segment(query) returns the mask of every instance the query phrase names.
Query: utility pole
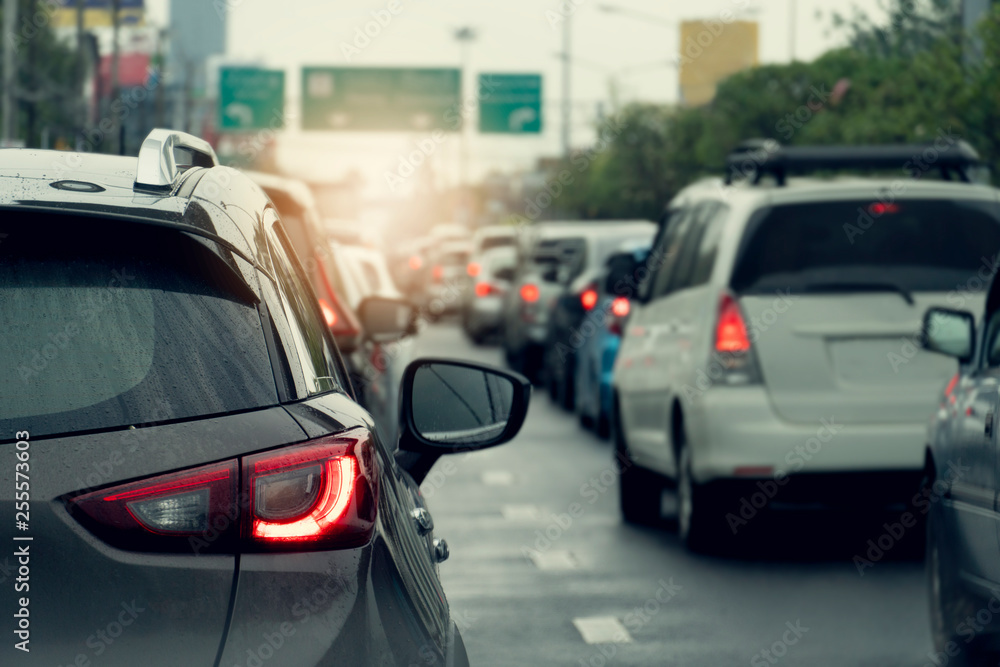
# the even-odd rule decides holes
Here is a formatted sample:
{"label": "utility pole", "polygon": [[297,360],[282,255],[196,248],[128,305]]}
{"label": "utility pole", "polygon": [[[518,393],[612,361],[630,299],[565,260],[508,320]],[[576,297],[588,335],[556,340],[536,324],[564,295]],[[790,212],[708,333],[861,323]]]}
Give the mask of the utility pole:
{"label": "utility pole", "polygon": [[[459,183],[460,189],[458,216],[459,214],[461,224],[468,225],[471,214],[471,198],[468,191],[469,182],[468,129],[467,119],[463,117],[460,129]],[[477,34],[474,28],[467,26],[455,30],[454,35],[455,39],[459,42],[461,50],[461,70],[460,79],[462,83],[460,87],[464,92],[469,62],[469,54],[470,44],[476,39]]]}
{"label": "utility pole", "polygon": [[570,155],[571,145],[572,104],[571,89],[571,16],[566,16],[563,25],[563,72],[562,115],[562,151],[564,158],[569,159]]}
{"label": "utility pole", "polygon": [[14,39],[18,16],[18,0],[3,0],[3,32],[8,38],[4,39],[3,86],[2,109],[2,145],[10,146],[14,139],[17,129],[16,117],[17,55]]}
{"label": "utility pole", "polygon": [[113,49],[111,62],[110,81],[111,92],[108,113],[112,114],[113,134],[112,145],[114,154],[124,154],[124,147],[121,134],[122,120],[116,115],[114,103],[120,98],[120,80],[119,75],[120,53],[120,0],[112,0]]}
{"label": "utility pole", "polygon": [[89,112],[84,94],[84,82],[87,71],[87,48],[85,42],[85,0],[77,0],[76,11],[76,24],[77,58],[76,66],[77,72],[77,80],[80,92],[78,125],[80,135],[85,135],[87,128]]}

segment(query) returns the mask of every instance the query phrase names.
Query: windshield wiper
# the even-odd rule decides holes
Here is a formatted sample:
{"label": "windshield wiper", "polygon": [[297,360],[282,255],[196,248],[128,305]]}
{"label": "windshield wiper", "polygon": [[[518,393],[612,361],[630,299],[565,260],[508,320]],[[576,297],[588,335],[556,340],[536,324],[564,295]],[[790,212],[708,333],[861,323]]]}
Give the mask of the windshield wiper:
{"label": "windshield wiper", "polygon": [[898,294],[911,306],[915,305],[915,301],[910,291],[897,284],[889,282],[853,282],[846,281],[840,282],[811,283],[799,288],[804,292],[840,292],[863,291],[871,291],[894,292]]}

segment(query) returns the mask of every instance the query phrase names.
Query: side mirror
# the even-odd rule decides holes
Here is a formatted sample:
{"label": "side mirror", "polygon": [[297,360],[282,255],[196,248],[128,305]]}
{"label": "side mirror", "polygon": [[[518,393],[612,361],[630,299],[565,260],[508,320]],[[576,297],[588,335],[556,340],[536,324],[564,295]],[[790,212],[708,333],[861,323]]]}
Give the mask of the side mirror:
{"label": "side mirror", "polygon": [[420,359],[411,363],[405,370],[402,381],[400,405],[400,438],[397,459],[419,484],[440,455],[452,453],[474,451],[496,446],[511,440],[519,431],[526,417],[531,391],[530,382],[522,376],[495,368],[470,362],[436,359]]}
{"label": "side mirror", "polygon": [[634,296],[635,275],[640,267],[640,262],[630,255],[615,256],[609,263],[609,267],[605,283],[605,293],[613,295],[630,297]]}
{"label": "side mirror", "polygon": [[970,312],[939,308],[931,308],[925,313],[921,335],[921,344],[924,349],[956,358],[961,363],[968,363],[972,359],[975,341],[975,322],[974,317]]}
{"label": "side mirror", "polygon": [[366,339],[380,343],[387,343],[395,341],[416,332],[417,311],[413,305],[405,300],[373,296],[363,299],[358,308],[358,316]]}

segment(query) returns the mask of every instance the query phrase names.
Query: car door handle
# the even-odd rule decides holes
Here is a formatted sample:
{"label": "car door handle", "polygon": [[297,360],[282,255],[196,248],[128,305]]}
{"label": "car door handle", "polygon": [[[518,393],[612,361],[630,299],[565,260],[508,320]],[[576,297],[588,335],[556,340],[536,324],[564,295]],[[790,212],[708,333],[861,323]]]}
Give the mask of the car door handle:
{"label": "car door handle", "polygon": [[433,530],[434,526],[433,520],[429,512],[424,508],[416,508],[411,511],[411,516],[416,524],[419,532],[421,535],[425,535],[429,533]]}
{"label": "car door handle", "polygon": [[985,416],[985,436],[989,438],[993,435],[994,416],[994,412],[988,412]]}
{"label": "car door handle", "polygon": [[449,558],[450,552],[447,542],[441,538],[437,538],[433,540],[434,557],[437,563],[443,562]]}

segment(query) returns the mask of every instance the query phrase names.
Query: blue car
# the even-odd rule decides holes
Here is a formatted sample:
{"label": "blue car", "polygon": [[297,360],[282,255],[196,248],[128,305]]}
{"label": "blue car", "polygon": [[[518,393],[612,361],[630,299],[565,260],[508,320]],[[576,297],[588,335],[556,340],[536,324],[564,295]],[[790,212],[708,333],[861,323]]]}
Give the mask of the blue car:
{"label": "blue car", "polygon": [[637,288],[637,269],[645,263],[651,248],[649,244],[628,244],[609,258],[600,277],[591,289],[594,295],[584,295],[597,301],[595,306],[569,343],[578,349],[576,356],[575,410],[582,425],[595,431],[600,438],[607,438],[610,433],[610,419],[612,407],[612,374],[625,324],[630,308],[630,300]]}

